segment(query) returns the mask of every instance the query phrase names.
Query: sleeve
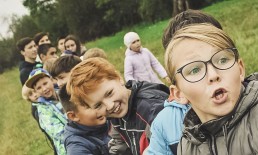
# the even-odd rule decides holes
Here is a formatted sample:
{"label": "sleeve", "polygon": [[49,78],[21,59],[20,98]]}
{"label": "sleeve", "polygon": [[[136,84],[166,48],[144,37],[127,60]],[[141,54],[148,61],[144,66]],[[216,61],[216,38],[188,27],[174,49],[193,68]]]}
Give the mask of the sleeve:
{"label": "sleeve", "polygon": [[162,123],[166,123],[168,122],[164,119],[160,118],[161,116],[162,115],[157,115],[157,116],[154,120],[151,126],[151,135],[149,147],[147,149],[147,154],[150,155],[165,155],[163,154],[169,155],[173,155],[173,153],[167,149],[168,145],[166,143],[166,137],[163,137],[163,133],[162,130],[163,126]]}
{"label": "sleeve", "polygon": [[20,80],[22,84],[23,86],[27,80],[29,76],[30,72],[29,70],[24,68],[24,70],[23,68],[20,72]]}
{"label": "sleeve", "polygon": [[126,143],[122,138],[118,131],[113,128],[113,125],[111,129],[110,135],[112,138],[109,142],[108,144],[109,152],[111,155],[132,155],[132,154],[129,147],[128,147]]}
{"label": "sleeve", "polygon": [[134,80],[133,73],[133,66],[132,62],[129,57],[125,57],[124,68],[124,77],[126,82],[130,80]]}
{"label": "sleeve", "polygon": [[166,70],[164,68],[153,54],[148,50],[146,50],[148,53],[151,63],[152,68],[158,73],[161,78],[165,78],[167,75]]}
{"label": "sleeve", "polygon": [[36,109],[38,109],[38,111],[40,127],[50,136],[53,141],[55,146],[58,153],[59,154],[65,154],[65,150],[63,142],[64,127],[64,123],[59,119],[57,118],[53,112],[49,107],[50,106],[40,106]]}

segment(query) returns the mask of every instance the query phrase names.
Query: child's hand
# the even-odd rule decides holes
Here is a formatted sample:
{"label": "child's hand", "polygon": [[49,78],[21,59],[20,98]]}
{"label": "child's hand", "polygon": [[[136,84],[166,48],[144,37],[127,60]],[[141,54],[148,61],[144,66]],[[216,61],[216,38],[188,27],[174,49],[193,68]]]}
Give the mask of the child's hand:
{"label": "child's hand", "polygon": [[168,84],[171,84],[171,81],[169,77],[167,76],[164,78]]}

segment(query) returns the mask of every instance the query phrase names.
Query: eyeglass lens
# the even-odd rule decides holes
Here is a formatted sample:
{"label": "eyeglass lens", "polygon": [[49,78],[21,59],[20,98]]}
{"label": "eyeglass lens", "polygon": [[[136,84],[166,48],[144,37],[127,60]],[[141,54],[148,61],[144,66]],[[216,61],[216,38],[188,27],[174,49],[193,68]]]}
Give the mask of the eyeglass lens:
{"label": "eyeglass lens", "polygon": [[230,49],[224,49],[214,54],[209,61],[196,61],[188,64],[182,68],[182,74],[185,79],[190,82],[195,82],[199,81],[203,78],[205,77],[207,70],[207,63],[209,63],[209,62],[217,69],[222,70],[226,70],[232,67],[234,64],[236,60],[236,58],[234,52]]}

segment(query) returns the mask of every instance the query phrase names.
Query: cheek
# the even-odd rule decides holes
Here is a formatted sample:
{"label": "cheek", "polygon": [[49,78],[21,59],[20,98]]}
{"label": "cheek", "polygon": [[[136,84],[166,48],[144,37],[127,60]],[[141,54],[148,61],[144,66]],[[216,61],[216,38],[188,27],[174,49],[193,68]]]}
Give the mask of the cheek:
{"label": "cheek", "polygon": [[183,94],[184,97],[189,100],[190,103],[198,103],[202,101],[203,99],[204,101],[204,97],[208,95],[205,95],[205,90],[206,90],[201,83],[202,82],[194,83],[190,83],[186,81],[182,81],[184,82],[178,82],[178,86],[180,90]]}

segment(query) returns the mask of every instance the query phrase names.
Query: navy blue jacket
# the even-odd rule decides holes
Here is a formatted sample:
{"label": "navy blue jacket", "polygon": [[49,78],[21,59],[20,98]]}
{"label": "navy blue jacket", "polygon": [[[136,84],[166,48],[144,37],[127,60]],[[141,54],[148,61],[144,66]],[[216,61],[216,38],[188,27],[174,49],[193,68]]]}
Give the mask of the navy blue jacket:
{"label": "navy blue jacket", "polygon": [[64,139],[64,143],[67,153],[67,155],[86,155],[84,154],[91,155],[109,155],[108,147],[108,143],[110,139],[110,138],[108,134],[109,127],[109,123],[103,124],[105,125],[95,126],[86,126],[73,122],[69,122],[65,127]]}

